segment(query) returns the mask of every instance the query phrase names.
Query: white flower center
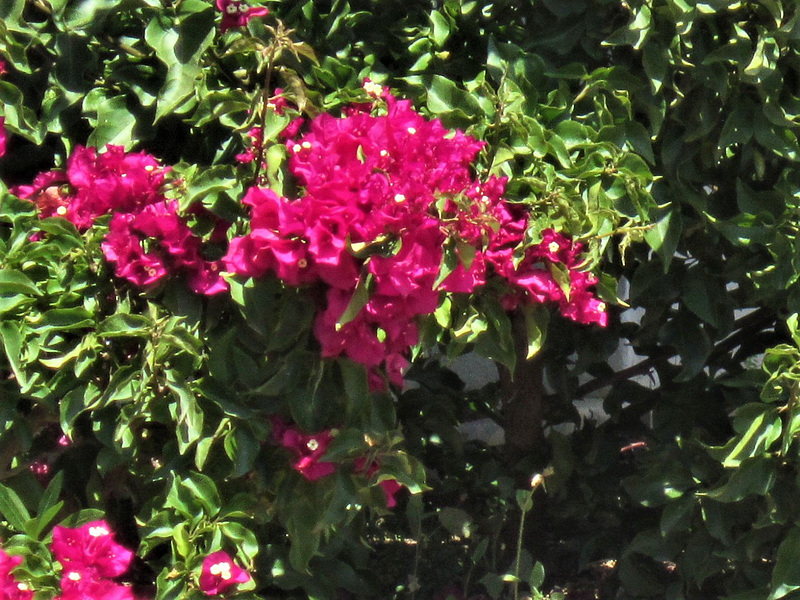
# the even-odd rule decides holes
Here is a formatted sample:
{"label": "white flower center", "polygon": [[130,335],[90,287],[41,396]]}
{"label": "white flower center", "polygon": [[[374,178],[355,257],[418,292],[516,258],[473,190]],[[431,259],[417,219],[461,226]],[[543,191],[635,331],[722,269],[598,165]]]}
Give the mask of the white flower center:
{"label": "white flower center", "polygon": [[307,442],[307,448],[313,452],[319,448],[319,444],[317,440],[312,438],[312,439]]}
{"label": "white flower center", "polygon": [[64,206],[59,206],[56,210],[56,214],[60,215],[58,216],[64,216],[66,213],[67,215],[67,208]]}
{"label": "white flower center", "polygon": [[416,128],[412,127],[408,127],[407,130],[407,132],[411,135],[413,135],[417,133],[417,132]]}
{"label": "white flower center", "polygon": [[394,196],[394,201],[398,203],[403,203],[406,199],[405,195],[401,193],[399,193]]}
{"label": "white flower center", "polygon": [[363,88],[369,95],[376,96],[380,96],[383,90],[381,85],[371,81],[368,81],[363,83]]}
{"label": "white flower center", "polygon": [[106,528],[101,526],[94,526],[89,528],[89,533],[91,537],[97,537],[109,535],[110,531]]}
{"label": "white flower center", "polygon": [[231,569],[231,564],[227,562],[221,562],[215,564],[210,567],[209,571],[212,575],[221,577],[224,580],[228,580],[232,578]]}
{"label": "white flower center", "polygon": [[226,7],[226,12],[231,15],[237,13],[238,9],[236,5],[232,4],[231,4]]}
{"label": "white flower center", "polygon": [[548,245],[548,249],[551,253],[555,253],[559,251],[560,249],[560,245],[555,240]]}
{"label": "white flower center", "polygon": [[76,582],[81,580],[82,578],[80,574],[80,573],[73,571],[67,574],[67,576],[69,580],[74,581]]}

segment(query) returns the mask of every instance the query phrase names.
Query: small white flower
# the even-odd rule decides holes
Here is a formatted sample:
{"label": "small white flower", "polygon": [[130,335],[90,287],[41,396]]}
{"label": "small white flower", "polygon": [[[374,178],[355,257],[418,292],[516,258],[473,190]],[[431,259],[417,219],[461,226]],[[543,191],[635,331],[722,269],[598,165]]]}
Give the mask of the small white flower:
{"label": "small white flower", "polygon": [[226,562],[222,562],[214,564],[210,567],[209,571],[212,575],[219,576],[224,580],[229,580],[232,576],[231,571],[231,567],[230,563]]}
{"label": "small white flower", "polygon": [[108,529],[104,527],[100,526],[93,526],[89,528],[89,532],[90,536],[95,537],[99,537],[109,535],[110,533]]}

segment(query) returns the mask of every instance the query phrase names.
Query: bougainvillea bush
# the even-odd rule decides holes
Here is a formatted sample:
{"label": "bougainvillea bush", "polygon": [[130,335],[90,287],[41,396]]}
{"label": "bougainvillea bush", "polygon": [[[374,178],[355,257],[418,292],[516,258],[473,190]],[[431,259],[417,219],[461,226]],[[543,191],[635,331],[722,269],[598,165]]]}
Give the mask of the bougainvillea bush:
{"label": "bougainvillea bush", "polygon": [[[794,524],[797,326],[795,125],[794,52],[797,13],[779,2],[648,3],[595,0],[508,2],[145,0],[11,0],[0,3],[0,393],[0,596],[25,599],[340,598],[508,598],[531,597],[782,598],[800,587],[790,567],[800,539]],[[498,377],[469,390],[449,366],[469,352],[498,367]],[[478,419],[495,420],[505,435],[501,447],[464,439],[460,424]],[[588,397],[602,397],[606,422],[580,418],[577,407]],[[621,368],[614,357],[626,346],[640,357]]]}

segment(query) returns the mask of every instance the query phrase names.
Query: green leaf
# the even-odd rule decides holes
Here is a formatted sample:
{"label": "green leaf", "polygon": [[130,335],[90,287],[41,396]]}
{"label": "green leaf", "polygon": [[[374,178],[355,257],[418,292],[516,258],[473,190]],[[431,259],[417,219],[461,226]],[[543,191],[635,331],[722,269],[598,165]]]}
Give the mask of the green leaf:
{"label": "green leaf", "polygon": [[20,532],[26,531],[26,528],[31,518],[30,514],[20,498],[14,490],[0,483],[0,516],[14,529]]}
{"label": "green leaf", "polygon": [[444,77],[437,75],[430,77],[430,82],[427,87],[428,91],[427,102],[428,109],[435,114],[444,113],[454,110],[461,110],[466,116],[476,117],[484,112],[473,95],[460,88],[452,81]]}
{"label": "green leaf", "polygon": [[659,333],[660,342],[674,347],[680,356],[682,369],[681,373],[676,377],[676,381],[688,381],[702,371],[705,366],[705,362],[712,349],[711,343],[708,335],[698,322],[680,313],[664,325]]}
{"label": "green leaf", "polygon": [[33,537],[38,538],[41,533],[57,515],[63,505],[63,501],[59,501],[64,477],[64,471],[58,471],[48,485],[39,502],[37,510],[37,517],[34,522],[30,532]]}
{"label": "green leaf", "polygon": [[123,0],[76,0],[75,2],[71,2],[64,13],[64,21],[67,27],[72,30],[99,29],[102,25],[107,15],[116,10]]}
{"label": "green leaf", "polygon": [[191,473],[189,477],[181,481],[181,485],[191,492],[193,496],[203,508],[206,516],[211,517],[215,516],[219,511],[221,507],[221,500],[214,480],[207,476],[200,473]]}
{"label": "green leaf", "polygon": [[670,62],[670,55],[668,51],[663,45],[656,41],[651,40],[642,48],[642,63],[646,73],[649,78],[654,93],[658,93],[662,88],[668,73]]}
{"label": "green leaf", "polygon": [[20,330],[20,326],[13,322],[6,321],[0,323],[0,335],[2,338],[6,356],[17,380],[23,388],[27,387],[28,378],[23,368],[21,355],[23,339]]}
{"label": "green leaf", "polygon": [[167,371],[167,385],[179,402],[170,404],[170,410],[176,421],[177,428],[178,448],[181,455],[202,436],[204,417],[203,412],[198,405],[195,395],[188,387],[185,382],[177,382],[174,371]]}
{"label": "green leaf", "polygon": [[286,523],[286,527],[290,537],[291,543],[289,559],[293,568],[303,573],[308,573],[308,564],[319,549],[321,538],[316,521],[316,512],[308,499],[299,498],[291,509],[291,514]]}
{"label": "green leaf", "polygon": [[6,24],[18,24],[21,17],[25,6],[26,0],[7,0],[0,3],[0,17]]}
{"label": "green leaf", "polygon": [[687,269],[683,283],[684,287],[683,300],[687,308],[700,318],[714,327],[718,327],[717,310],[722,301],[722,297],[726,292],[718,287],[713,277],[706,273],[699,267]]}
{"label": "green leaf", "polygon": [[734,420],[734,428],[738,434],[723,446],[709,448],[709,453],[722,463],[726,467],[739,467],[745,459],[761,455],[767,451],[775,441],[780,438],[782,430],[782,422],[779,410],[776,406],[759,403],[750,403],[739,408],[736,412]]}
{"label": "green leaf", "polygon": [[432,28],[431,29],[431,37],[436,47],[440,49],[442,48],[450,35],[451,31],[450,24],[446,16],[444,16],[440,11],[433,11],[430,16]]}
{"label": "green leaf", "polygon": [[777,600],[800,588],[800,570],[796,567],[800,562],[800,528],[794,526],[783,540],[778,548],[775,565],[772,575],[770,596],[768,600]]}
{"label": "green leaf", "polygon": [[77,329],[93,328],[95,324],[94,315],[83,307],[76,307],[75,308],[51,309],[45,312],[38,318],[32,321],[31,328],[36,331],[39,335],[53,331],[65,331]]}
{"label": "green leaf", "polygon": [[546,339],[548,326],[550,318],[550,311],[542,305],[538,305],[528,304],[523,307],[527,336],[527,350],[526,359],[532,359],[542,348]]}
{"label": "green leaf", "polygon": [[438,514],[439,521],[446,530],[452,535],[464,538],[469,538],[473,524],[471,516],[464,510],[453,507],[446,506],[441,509]]}
{"label": "green leaf", "polygon": [[675,254],[683,229],[683,222],[679,206],[673,204],[658,215],[653,215],[654,226],[645,233],[645,240],[651,248],[657,252],[663,265],[664,274],[667,272]]}
{"label": "green leaf", "polygon": [[341,372],[344,386],[344,390],[348,401],[347,405],[350,418],[358,419],[369,414],[370,404],[370,396],[367,372],[366,368],[362,365],[345,358],[341,358],[337,361]]}
{"label": "green leaf", "polygon": [[135,131],[140,117],[130,111],[129,102],[126,96],[120,95],[108,98],[99,104],[96,108],[97,113],[95,129],[88,139],[88,144],[97,147],[104,147],[108,144],[119,145],[128,148],[135,139]]}
{"label": "green leaf", "polygon": [[529,578],[529,584],[532,590],[537,590],[543,586],[545,578],[545,571],[544,567],[541,563],[537,561],[534,565]]}
{"label": "green leaf", "polygon": [[351,298],[343,313],[337,321],[335,326],[337,330],[356,318],[361,310],[365,307],[369,300],[369,294],[368,285],[370,277],[360,278]]}
{"label": "green leaf", "polygon": [[723,485],[705,494],[719,502],[738,502],[750,495],[766,496],[774,485],[777,474],[776,463],[772,458],[763,456],[754,456],[743,460],[732,472],[728,481]]}
{"label": "green leaf", "polygon": [[147,317],[137,314],[117,313],[103,320],[97,327],[97,335],[102,338],[133,337],[150,337],[152,332],[153,322]]}
{"label": "green leaf", "polygon": [[33,281],[20,271],[6,267],[0,270],[0,294],[24,294],[41,297],[42,293]]}
{"label": "green leaf", "polygon": [[749,100],[741,100],[730,113],[727,118],[720,134],[718,145],[719,149],[723,150],[735,144],[743,144],[748,142],[752,137],[754,132],[753,125],[756,107]]}
{"label": "green leaf", "polygon": [[245,426],[239,425],[226,435],[224,439],[224,448],[228,456],[232,461],[234,466],[233,475],[239,477],[244,475],[252,470],[260,449],[260,445],[253,435]]}
{"label": "green leaf", "polygon": [[526,513],[533,508],[533,492],[534,491],[530,490],[521,489],[516,491],[516,501],[522,512]]}
{"label": "green leaf", "polygon": [[688,530],[695,511],[695,507],[698,501],[693,494],[686,494],[667,503],[662,513],[660,523],[660,529],[662,536],[666,537],[673,534]]}

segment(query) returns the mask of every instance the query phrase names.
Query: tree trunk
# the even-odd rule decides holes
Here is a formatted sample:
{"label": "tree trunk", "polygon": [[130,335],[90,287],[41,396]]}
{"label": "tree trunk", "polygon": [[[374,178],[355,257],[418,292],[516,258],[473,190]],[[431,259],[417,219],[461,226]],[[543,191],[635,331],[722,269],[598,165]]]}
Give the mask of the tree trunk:
{"label": "tree trunk", "polygon": [[[501,369],[501,385],[503,390],[504,412],[505,453],[514,474],[516,489],[530,488],[532,476],[542,471],[549,460],[549,449],[544,436],[543,423],[545,398],[543,376],[543,361],[539,355],[527,361],[527,334],[523,314],[515,313],[512,317],[512,330],[517,358],[513,377],[507,369]],[[547,517],[546,494],[540,489],[534,494],[534,509],[525,516],[515,507],[506,522],[502,534],[502,545],[507,561],[513,561],[516,555],[516,544],[519,533],[520,519],[525,518],[523,545],[535,559],[547,564]]]}
{"label": "tree trunk", "polygon": [[527,346],[527,337],[524,316],[515,312],[512,316],[512,330],[517,358],[513,378],[506,368],[502,370],[501,377],[504,405],[504,424],[506,451],[508,458],[515,464],[523,460],[530,463],[530,468],[543,468],[547,455],[543,426],[544,401],[543,366],[541,358],[537,356],[530,360],[526,360]]}

